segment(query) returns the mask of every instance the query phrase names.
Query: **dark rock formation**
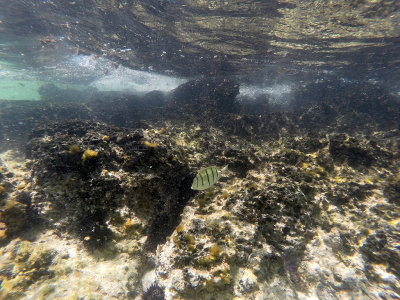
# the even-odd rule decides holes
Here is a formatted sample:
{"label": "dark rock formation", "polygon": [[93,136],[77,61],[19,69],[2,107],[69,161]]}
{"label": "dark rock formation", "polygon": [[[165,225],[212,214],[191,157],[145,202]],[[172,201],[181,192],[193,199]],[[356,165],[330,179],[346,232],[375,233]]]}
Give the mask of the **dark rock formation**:
{"label": "dark rock formation", "polygon": [[141,120],[152,119],[157,120],[161,118],[160,108],[164,105],[164,95],[159,92],[151,92],[142,96],[128,95],[121,93],[82,92],[57,88],[53,86],[45,86],[43,93],[44,101],[0,101],[0,150],[12,148],[22,149],[27,141],[27,136],[34,128],[54,121],[79,119],[80,120],[92,120],[104,122],[112,125],[128,127],[133,127]]}
{"label": "dark rock formation", "polygon": [[[324,120],[323,104],[317,102],[300,104],[291,111],[276,111],[260,116],[252,114],[242,115],[228,109],[236,103],[237,86],[233,81],[202,79],[187,83],[165,98],[156,92],[140,97],[107,99],[78,104],[87,109],[88,117],[104,120],[109,124],[85,120],[62,120],[51,122],[47,119],[29,135],[25,153],[29,161],[31,198],[20,196],[18,202],[30,207],[61,237],[65,231],[79,237],[91,249],[140,257],[139,269],[130,276],[128,290],[132,297],[139,296],[141,276],[153,269],[162,289],[156,288],[154,297],[170,293],[190,298],[240,294],[244,298],[249,297],[276,282],[284,288],[270,291],[274,295],[292,295],[306,291],[305,286],[312,286],[315,292],[322,297],[334,293],[366,293],[361,284],[368,280],[389,286],[398,277],[398,236],[395,229],[398,221],[398,183],[399,131],[390,124],[389,131],[382,131],[380,115],[368,109],[364,112],[376,121],[354,133],[351,127],[334,127],[341,122],[341,110],[350,122],[350,115],[362,107],[353,107],[347,111],[346,101],[335,103],[335,116],[311,129],[302,117],[314,114],[315,120]],[[189,189],[198,169],[212,165],[222,167],[228,165],[228,172],[209,190],[200,192]],[[60,107],[69,102],[42,101],[40,105]],[[138,114],[148,108],[150,121],[144,121]],[[352,263],[365,272],[347,272]],[[150,118],[151,112],[163,117],[155,120]],[[3,171],[1,185],[9,175]],[[381,270],[388,259],[386,274]]]}
{"label": "dark rock formation", "polygon": [[150,286],[149,289],[144,292],[142,296],[142,300],[164,300],[165,298],[165,294],[163,289],[157,285],[155,284],[154,284]]}
{"label": "dark rock formation", "polygon": [[351,138],[345,134],[336,134],[330,139],[329,148],[330,153],[333,158],[341,163],[346,162],[352,167],[356,168],[361,167],[371,167],[369,166],[379,164],[384,166],[388,166],[391,162],[392,157],[393,159],[393,154],[389,152],[381,150],[377,145],[377,141],[361,141],[355,138]]}
{"label": "dark rock formation", "polygon": [[184,161],[173,160],[173,155],[166,142],[161,140],[149,142],[145,137],[143,130],[129,130],[87,121],[64,121],[45,126],[32,132],[26,151],[27,157],[31,159],[32,180],[36,183],[37,196],[32,201],[40,215],[47,215],[61,226],[87,240],[91,244],[101,244],[111,237],[105,225],[105,221],[118,222],[117,210],[126,206],[146,224],[145,229],[149,249],[153,249],[159,243],[179,224],[179,215],[191,194],[190,187],[192,179],[189,170]]}
{"label": "dark rock formation", "polygon": [[236,97],[239,92],[239,87],[238,83],[231,79],[225,78],[215,78],[211,77],[197,80],[190,81],[173,90],[170,97],[171,105],[171,110],[178,110],[184,114],[203,116],[214,116],[219,113],[225,114],[231,112],[237,111],[237,106]]}
{"label": "dark rock formation", "polygon": [[[62,90],[49,86],[45,88],[54,90],[55,94],[44,92],[45,101],[0,101],[0,150],[13,147],[20,148],[26,141],[27,134],[35,127],[52,121],[77,119],[94,120],[117,126],[134,127],[142,120],[150,120],[154,122],[172,120],[179,122],[184,121],[195,124],[201,124],[204,120],[229,134],[255,139],[255,135],[276,139],[285,135],[322,136],[321,130],[328,132],[345,132],[349,133],[362,132],[372,133],[376,130],[397,130],[400,125],[400,103],[383,88],[369,83],[344,84],[339,81],[330,81],[330,84],[314,84],[298,90],[295,94],[295,100],[287,110],[277,111],[265,111],[258,114],[241,114],[248,109],[245,102],[238,102],[236,97],[239,91],[238,83],[233,79],[211,77],[190,81],[180,86],[166,96],[160,92],[155,91],[141,96],[116,93],[82,92]],[[378,154],[383,155],[371,139],[368,145],[353,146],[351,141],[341,147],[336,137],[332,142],[331,149],[335,158],[347,156],[353,165],[372,163]],[[302,145],[311,147],[310,142]]]}
{"label": "dark rock formation", "polygon": [[327,126],[335,130],[351,132],[381,129],[386,130],[400,127],[400,102],[393,96],[382,86],[378,84],[373,84],[368,82],[356,81],[345,82],[339,79],[331,79],[318,83],[311,83],[304,87],[299,87],[294,96],[293,106],[300,111],[304,107],[304,111],[300,114],[299,122],[301,126],[310,129],[323,127]]}
{"label": "dark rock formation", "polygon": [[385,193],[385,195],[389,201],[399,206],[400,206],[400,172],[394,176],[390,178],[389,178],[387,186],[386,186],[384,191]]}
{"label": "dark rock formation", "polygon": [[[379,264],[381,263],[388,264],[388,271],[392,272],[398,277],[400,277],[400,255],[398,250],[394,245],[395,242],[399,242],[399,237],[393,232],[387,232],[380,231],[373,235],[369,236],[366,240],[364,244],[361,248],[361,252],[366,258],[367,262],[372,263]],[[392,241],[389,244],[389,238]],[[368,263],[365,268],[368,269]],[[376,278],[371,278],[372,280],[376,280]]]}
{"label": "dark rock formation", "polygon": [[32,221],[37,223],[36,215],[34,210],[31,205],[31,201],[30,194],[21,190],[24,186],[19,186],[19,188],[14,184],[16,175],[8,170],[7,169],[0,159],[0,244],[7,242],[25,230],[28,225],[32,225]]}

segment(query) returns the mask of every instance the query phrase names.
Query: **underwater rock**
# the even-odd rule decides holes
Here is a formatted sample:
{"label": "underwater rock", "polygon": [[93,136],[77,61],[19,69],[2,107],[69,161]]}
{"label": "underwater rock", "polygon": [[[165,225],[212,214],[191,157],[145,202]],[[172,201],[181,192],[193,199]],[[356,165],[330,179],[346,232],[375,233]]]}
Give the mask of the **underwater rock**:
{"label": "underwater rock", "polygon": [[99,92],[92,94],[87,104],[88,108],[97,120],[115,126],[132,127],[136,127],[137,123],[142,120],[157,120],[163,117],[162,113],[165,102],[165,97],[163,93],[158,91],[154,91],[143,95],[135,95],[118,92]]}
{"label": "underwater rock", "polygon": [[223,78],[208,77],[203,79],[193,80],[181,85],[171,92],[170,99],[171,105],[170,109],[173,111],[177,110],[181,113],[200,116],[206,115],[210,118],[219,113],[225,113],[237,111],[237,106],[236,97],[239,92],[239,85],[233,79]]}
{"label": "underwater rock", "polygon": [[257,278],[253,273],[251,270],[245,269],[243,269],[239,271],[239,276],[240,278],[238,284],[238,288],[241,293],[248,293],[253,291],[257,289],[258,287],[257,282]]}
{"label": "underwater rock", "polygon": [[89,119],[92,115],[85,105],[75,102],[55,103],[51,103],[47,101],[24,101],[0,101],[0,109],[2,113],[0,120],[0,150],[2,151],[10,149],[19,150],[24,149],[28,136],[33,128],[55,120],[74,119]]}
{"label": "underwater rock", "polygon": [[261,115],[265,115],[272,111],[274,106],[270,104],[270,100],[268,96],[263,94],[257,96],[253,99],[249,97],[241,97],[239,101],[238,100],[238,104],[240,107],[240,114],[244,114],[245,115],[247,114],[260,116]]}
{"label": "underwater rock", "polygon": [[351,138],[345,134],[336,134],[331,137],[329,141],[329,152],[334,159],[342,163],[347,162],[350,167],[357,168],[364,167],[368,168],[372,165],[378,164],[383,166],[387,166],[391,165],[393,154],[378,147],[376,141],[369,140],[362,140],[355,138]]}
{"label": "underwater rock", "polygon": [[389,177],[388,183],[385,188],[384,191],[385,196],[386,196],[389,201],[390,202],[400,206],[400,170],[396,175],[390,178]]}
{"label": "underwater rock", "polygon": [[354,133],[362,131],[383,130],[398,129],[400,124],[400,102],[393,96],[382,85],[361,81],[353,81],[345,82],[338,78],[316,83],[311,83],[303,87],[298,87],[293,97],[295,100],[290,104],[295,106],[299,111],[299,122],[301,126],[311,129],[328,126],[336,131],[349,132]]}
{"label": "underwater rock", "polygon": [[360,249],[361,253],[366,257],[367,262],[375,264],[387,264],[387,271],[392,273],[399,277],[400,277],[400,255],[399,250],[394,245],[400,241],[399,237],[396,233],[392,232],[387,233],[380,231],[368,237],[365,241],[363,245]]}
{"label": "underwater rock", "polygon": [[39,282],[48,280],[54,277],[54,272],[50,269],[53,259],[57,253],[53,250],[51,250],[42,245],[37,245],[35,248],[30,242],[24,241],[16,240],[11,243],[8,248],[12,248],[12,251],[9,252],[12,257],[8,264],[1,266],[4,271],[0,274],[2,281],[1,286],[0,297],[3,299],[13,299],[23,297],[25,292],[31,285]]}
{"label": "underwater rock", "polygon": [[0,216],[0,222],[3,222],[6,226],[6,233],[5,231],[6,236],[12,236],[14,235],[23,229],[27,221],[26,214],[26,205],[10,199],[8,199],[0,208],[1,209]]}
{"label": "underwater rock", "polygon": [[[136,236],[147,235],[147,246],[153,250],[175,227],[179,221],[179,215],[190,194],[191,175],[184,161],[173,160],[167,142],[160,136],[152,138],[159,146],[152,148],[145,147],[144,142],[150,138],[146,132],[140,129],[131,130],[114,127],[100,123],[80,121],[67,121],[52,124],[33,131],[26,149],[26,154],[31,160],[32,179],[35,183],[34,189],[36,193],[33,199],[33,205],[42,217],[50,218],[60,229],[73,232],[82,238],[89,245],[103,245],[115,235],[110,228],[121,227],[125,222],[124,228],[136,228],[132,220],[138,218],[142,224],[137,229]],[[95,154],[84,160],[89,152]]]}
{"label": "underwater rock", "polygon": [[2,164],[2,161],[0,160],[0,206],[0,242],[1,244],[13,238],[30,224],[35,218],[35,213],[32,208],[29,192],[25,190],[27,187],[24,181],[20,181],[19,176],[14,174],[8,170],[6,166]]}
{"label": "underwater rock", "polygon": [[313,153],[324,148],[329,145],[329,141],[326,137],[326,136],[321,134],[320,136],[300,136],[295,139],[287,141],[289,142],[287,143],[291,143],[289,147],[291,149],[297,149],[305,153]]}
{"label": "underwater rock", "polygon": [[[230,143],[242,143],[242,147],[229,147],[227,141],[220,141],[219,131],[214,128],[207,130],[202,127],[196,130],[185,130],[184,139],[178,144],[184,146],[190,162],[197,157],[217,165],[229,165],[229,174],[220,180],[213,189],[196,194],[184,209],[181,222],[165,243],[159,246],[156,261],[156,272],[167,294],[173,297],[194,298],[198,297],[245,298],[270,296],[295,298],[308,295],[310,289],[318,296],[331,297],[333,293],[346,297],[350,295],[362,295],[366,288],[370,296],[377,295],[375,290],[362,283],[368,281],[365,272],[348,272],[349,265],[354,264],[361,270],[365,262],[361,253],[362,241],[369,226],[380,226],[381,215],[389,221],[398,217],[395,213],[389,214],[390,203],[384,207],[375,204],[376,189],[381,189],[390,173],[387,168],[396,170],[396,155],[389,155],[393,144],[378,134],[374,135],[372,144],[362,135],[344,135],[357,147],[364,149],[376,159],[371,166],[358,165],[355,169],[330,152],[330,142],[334,143],[336,135],[324,135],[323,130],[315,137],[285,135],[275,143],[265,137],[266,142],[246,144],[241,136],[231,136]],[[245,277],[239,270],[253,269],[253,276]],[[211,152],[197,154],[189,145],[197,149],[207,149]],[[216,147],[207,147],[205,141],[216,140]],[[373,223],[365,222],[367,208]],[[234,166],[247,161],[242,170]],[[391,266],[390,273],[396,274]],[[397,260],[392,252],[390,257]]]}
{"label": "underwater rock", "polygon": [[[334,134],[343,133],[355,133],[356,130],[371,135],[377,130],[385,129],[398,130],[400,122],[400,103],[384,89],[369,83],[360,83],[355,87],[356,93],[347,90],[354,88],[352,84],[328,85],[330,92],[325,91],[326,86],[317,85],[309,87],[315,94],[301,88],[295,93],[295,100],[290,107],[282,110],[255,114],[242,114],[245,104],[238,102],[239,84],[234,80],[227,77],[213,77],[189,81],[179,86],[168,95],[155,91],[142,95],[128,95],[117,92],[96,92],[77,102],[73,95],[70,99],[57,99],[57,94],[54,98],[43,101],[0,101],[1,116],[0,121],[0,149],[23,148],[31,129],[53,121],[78,119],[83,120],[94,119],[111,125],[135,128],[143,119],[156,123],[163,120],[177,122],[184,120],[193,124],[213,125],[229,135],[246,136],[256,141],[255,136],[276,139],[287,136],[319,136],[321,140],[327,132]],[[309,151],[323,146],[315,139],[314,146],[308,138],[306,143],[298,143],[293,147],[309,147]],[[379,149],[373,149],[375,140],[362,142],[369,152],[379,152]],[[367,155],[363,149],[361,156]],[[363,162],[353,162],[358,165]],[[369,155],[364,159],[368,161]]]}
{"label": "underwater rock", "polygon": [[[295,126],[291,118],[285,114],[273,114],[260,118],[256,116],[245,116],[228,113],[237,110],[236,96],[238,92],[238,85],[233,81],[220,78],[191,81],[179,87],[169,97],[169,101],[159,92],[151,92],[142,96],[111,92],[95,93],[88,98],[82,98],[79,102],[73,100],[52,98],[45,101],[0,101],[0,108],[2,112],[2,118],[0,118],[0,149],[23,149],[29,134],[33,128],[58,120],[69,120],[78,119],[82,120],[95,119],[115,126],[134,127],[142,120],[151,120],[155,121],[171,119],[175,122],[183,118],[193,123],[206,120],[231,134],[242,135],[263,134],[278,137],[282,130],[294,131]],[[225,118],[219,117],[222,112]],[[198,96],[191,92],[199,92]]]}
{"label": "underwater rock", "polygon": [[213,125],[226,132],[226,134],[249,139],[251,142],[255,143],[259,140],[256,136],[262,139],[275,139],[277,140],[282,137],[300,132],[298,127],[295,123],[295,119],[291,113],[285,112],[272,112],[265,115],[252,115],[230,114],[224,115],[224,118],[216,117],[213,121]]}
{"label": "underwater rock", "polygon": [[146,290],[142,296],[142,300],[165,300],[165,297],[164,290],[160,287],[155,284],[153,284]]}
{"label": "underwater rock", "polygon": [[[240,219],[245,218],[252,220],[257,220],[257,229],[256,234],[260,234],[276,249],[283,251],[292,251],[295,249],[300,249],[304,243],[303,238],[307,238],[308,234],[312,234],[313,223],[318,217],[319,208],[310,196],[305,195],[298,184],[287,179],[279,183],[272,183],[264,190],[257,187],[244,199],[242,210],[238,216]],[[229,206],[234,208],[236,204],[231,202]],[[278,222],[281,226],[274,226]]]}
{"label": "underwater rock", "polygon": [[[189,112],[184,119],[173,117],[151,122],[141,122],[133,128],[121,128],[98,122],[79,120],[56,122],[33,129],[26,147],[32,188],[12,199],[27,206],[29,202],[58,238],[67,243],[86,245],[80,250],[93,258],[81,274],[87,278],[101,270],[111,270],[102,278],[106,283],[108,275],[116,282],[102,296],[121,298],[150,297],[148,285],[143,284],[149,271],[152,283],[156,286],[153,297],[193,299],[223,299],[306,298],[311,296],[329,298],[397,296],[398,267],[398,229],[397,188],[399,132],[349,133],[323,126],[312,132],[298,126],[294,113],[276,112],[260,118],[219,112],[214,119],[192,117]],[[198,170],[214,165],[220,168],[228,164],[227,174],[206,191],[193,191],[189,188]],[[80,271],[63,270],[62,263],[52,269],[58,281],[65,275]],[[1,168],[0,185],[13,176]],[[59,289],[56,283],[47,289],[39,283],[43,293]],[[92,291],[102,290],[97,283],[86,288]],[[39,288],[29,285],[28,289],[39,292]],[[13,272],[8,265],[3,274]],[[29,256],[21,251],[21,260]]]}
{"label": "underwater rock", "polygon": [[89,98],[96,92],[96,89],[92,89],[88,88],[88,89],[82,91],[76,90],[72,88],[64,89],[60,88],[55,85],[51,83],[47,83],[40,86],[38,92],[40,96],[42,101],[59,102],[80,102],[84,101]]}
{"label": "underwater rock", "polygon": [[[263,158],[240,175],[233,168],[231,172],[236,175],[220,183],[222,187],[199,194],[185,208],[182,219],[186,220],[178,226],[173,234],[162,247],[157,262],[157,271],[166,286],[175,296],[196,297],[205,297],[213,292],[220,297],[234,296],[244,298],[248,295],[255,295],[262,287],[262,283],[273,279],[283,280],[287,264],[293,279],[300,287],[301,281],[297,272],[297,267],[304,254],[304,248],[318,224],[320,207],[311,194],[306,196],[302,191],[300,183],[289,177],[282,171],[282,163],[278,162],[271,163],[264,155]],[[242,156],[250,155],[255,149],[248,147],[240,150],[238,154],[225,157],[228,165]],[[177,284],[176,276],[183,269],[182,284]],[[247,268],[255,271],[248,274]],[[239,274],[236,270],[242,270]]]}
{"label": "underwater rock", "polygon": [[372,193],[373,185],[363,185],[353,182],[342,182],[340,186],[336,186],[328,191],[326,195],[327,199],[332,203],[339,206],[348,204],[351,202],[352,205],[361,205],[365,198],[373,194]]}
{"label": "underwater rock", "polygon": [[111,260],[100,259],[87,251],[80,241],[66,234],[60,234],[50,229],[44,231],[35,229],[32,233],[34,237],[32,241],[21,240],[20,238],[15,239],[0,249],[0,280],[2,284],[0,299],[19,299],[23,298],[38,299],[75,299],[80,295],[89,295],[93,299],[111,298],[118,299],[130,299],[128,287],[129,278],[138,274],[138,269],[140,259],[123,253]]}
{"label": "underwater rock", "polygon": [[56,88],[56,93],[52,94],[53,90],[45,93],[43,101],[0,101],[1,118],[0,119],[0,150],[13,149],[19,149],[23,150],[32,129],[55,121],[68,120],[98,120],[115,126],[134,127],[141,120],[152,119],[157,120],[162,118],[163,112],[161,109],[164,105],[164,95],[160,92],[154,91],[141,96],[114,92],[72,92],[68,89],[62,89]]}

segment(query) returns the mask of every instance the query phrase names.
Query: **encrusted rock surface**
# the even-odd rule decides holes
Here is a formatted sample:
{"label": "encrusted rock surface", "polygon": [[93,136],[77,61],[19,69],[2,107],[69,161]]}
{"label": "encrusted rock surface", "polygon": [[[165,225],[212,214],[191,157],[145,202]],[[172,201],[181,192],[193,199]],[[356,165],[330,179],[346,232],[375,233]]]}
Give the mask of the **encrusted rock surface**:
{"label": "encrusted rock surface", "polygon": [[[266,297],[289,298],[316,296],[320,298],[333,297],[335,292],[340,297],[361,297],[365,294],[373,298],[382,295],[389,298],[398,293],[396,266],[399,260],[399,252],[395,245],[399,243],[398,231],[399,217],[396,209],[382,194],[388,180],[392,182],[391,175],[399,170],[389,154],[395,149],[382,148],[377,160],[385,163],[385,167],[373,166],[360,170],[332,157],[329,146],[332,139],[319,140],[320,148],[310,153],[290,149],[291,140],[274,143],[262,143],[253,149],[240,150],[249,154],[256,151],[258,160],[243,178],[234,173],[216,189],[199,194],[190,201],[184,211],[181,224],[163,246],[159,246],[160,253],[157,257],[156,272],[171,298],[196,299],[200,294],[203,299],[232,299],[262,299]],[[365,150],[365,137],[346,137],[357,141],[359,151]],[[387,211],[390,206],[393,212],[384,220],[377,215],[377,209]],[[296,136],[297,141],[311,142]],[[374,280],[366,270],[372,270]]]}
{"label": "encrusted rock surface", "polygon": [[29,177],[26,175],[25,160],[21,158],[21,154],[10,150],[1,154],[0,159],[0,244],[3,244],[23,230],[28,226],[35,213],[31,205]]}
{"label": "encrusted rock surface", "polygon": [[[316,100],[290,111],[269,112],[264,115],[241,115],[217,103],[235,103],[236,87],[234,81],[210,80],[209,84],[197,79],[176,89],[162,109],[166,114],[164,119],[131,123],[131,127],[116,127],[114,116],[100,122],[86,120],[67,120],[43,124],[31,131],[26,148],[26,159],[16,163],[15,153],[5,152],[2,157],[0,181],[2,241],[0,277],[2,298],[75,299],[84,295],[84,299],[254,299],[277,298],[295,299],[392,298],[400,297],[399,273],[400,263],[399,163],[400,137],[398,116],[394,114],[391,122],[383,121],[374,104],[375,98],[368,98],[369,105],[349,105],[350,96],[334,103],[336,113],[326,120],[325,103]],[[215,186],[202,192],[192,191],[190,187],[197,170],[211,165],[228,166],[228,171]],[[363,128],[351,129],[349,116],[361,111],[374,121]],[[396,100],[391,98],[378,109],[385,113],[399,109]],[[200,91],[198,98],[184,99],[194,90]],[[18,213],[7,213],[9,203],[14,203]],[[318,119],[326,121],[318,127],[309,128]],[[312,115],[312,123],[305,120]]]}
{"label": "encrusted rock surface", "polygon": [[111,226],[120,227],[124,225],[130,234],[141,236],[148,235],[147,246],[152,249],[169,234],[178,223],[180,212],[192,193],[190,186],[193,177],[185,161],[178,160],[180,150],[174,151],[163,133],[157,134],[154,138],[144,129],[132,130],[122,129],[88,121],[70,121],[55,123],[50,126],[32,132],[30,141],[27,147],[27,157],[32,160],[31,168],[32,178],[38,188],[32,202],[40,216],[46,215],[61,227],[65,227],[77,233],[89,243],[100,244],[106,241]]}
{"label": "encrusted rock surface", "polygon": [[29,232],[30,237],[35,240],[27,240],[15,239],[1,250],[1,260],[0,258],[2,288],[0,292],[0,298],[5,299],[78,299],[83,295],[88,299],[127,299],[129,295],[130,284],[137,275],[139,265],[138,261],[126,254],[120,254],[112,260],[99,259],[88,253],[82,243],[67,235],[60,236],[50,229],[42,233],[38,232]]}

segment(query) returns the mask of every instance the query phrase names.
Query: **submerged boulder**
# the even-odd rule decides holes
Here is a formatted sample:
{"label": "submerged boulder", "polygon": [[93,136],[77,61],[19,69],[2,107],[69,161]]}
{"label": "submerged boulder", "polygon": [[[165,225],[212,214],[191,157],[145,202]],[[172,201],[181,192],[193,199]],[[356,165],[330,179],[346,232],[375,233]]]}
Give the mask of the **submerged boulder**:
{"label": "submerged boulder", "polygon": [[377,129],[384,130],[398,129],[400,125],[400,102],[384,86],[366,81],[358,81],[356,80],[347,82],[340,78],[332,78],[316,83],[310,83],[303,87],[297,87],[292,104],[298,112],[299,116],[299,126],[311,129],[325,127],[331,128],[331,131],[344,131],[354,133],[358,131],[372,131]]}
{"label": "submerged boulder", "polygon": [[181,85],[170,94],[171,110],[177,110],[184,114],[206,116],[212,118],[219,113],[225,114],[230,112],[234,112],[238,110],[236,98],[239,92],[239,84],[231,79],[223,77],[210,77],[206,78],[200,79],[190,81]]}
{"label": "submerged boulder", "polygon": [[57,122],[34,131],[26,148],[27,157],[31,159],[31,174],[36,192],[33,204],[41,216],[47,215],[61,229],[75,233],[90,244],[102,244],[113,236],[111,228],[136,228],[136,236],[147,236],[146,245],[152,250],[178,224],[180,213],[190,194],[190,172],[184,161],[174,159],[166,141],[161,137],[155,137],[151,140],[143,129],[130,130],[109,126],[105,124],[86,121]]}

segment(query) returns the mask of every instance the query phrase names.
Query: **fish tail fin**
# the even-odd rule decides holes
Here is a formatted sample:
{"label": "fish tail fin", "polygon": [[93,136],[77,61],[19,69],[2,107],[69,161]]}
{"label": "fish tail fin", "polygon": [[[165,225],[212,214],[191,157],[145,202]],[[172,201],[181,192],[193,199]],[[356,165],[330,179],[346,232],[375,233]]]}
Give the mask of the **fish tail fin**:
{"label": "fish tail fin", "polygon": [[228,165],[227,165],[223,167],[221,171],[222,174],[226,174],[226,173],[228,170]]}

